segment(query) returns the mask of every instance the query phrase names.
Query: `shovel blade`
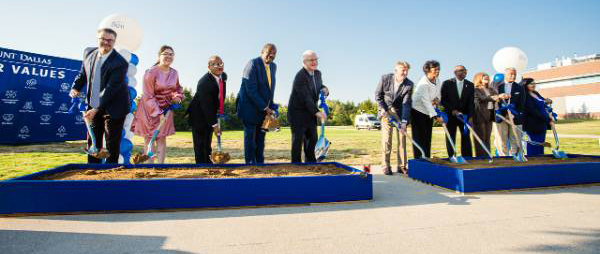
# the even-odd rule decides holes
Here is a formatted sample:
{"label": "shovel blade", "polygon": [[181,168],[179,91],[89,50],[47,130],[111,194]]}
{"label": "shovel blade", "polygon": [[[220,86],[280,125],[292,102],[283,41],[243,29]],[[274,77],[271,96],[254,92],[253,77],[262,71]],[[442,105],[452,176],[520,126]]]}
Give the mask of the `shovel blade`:
{"label": "shovel blade", "polygon": [[565,152],[560,150],[554,149],[552,151],[553,156],[558,159],[564,159],[568,158],[568,157]]}
{"label": "shovel blade", "polygon": [[459,156],[457,157],[456,158],[458,163],[463,164],[468,164],[465,158],[464,160],[464,157],[460,156]]}

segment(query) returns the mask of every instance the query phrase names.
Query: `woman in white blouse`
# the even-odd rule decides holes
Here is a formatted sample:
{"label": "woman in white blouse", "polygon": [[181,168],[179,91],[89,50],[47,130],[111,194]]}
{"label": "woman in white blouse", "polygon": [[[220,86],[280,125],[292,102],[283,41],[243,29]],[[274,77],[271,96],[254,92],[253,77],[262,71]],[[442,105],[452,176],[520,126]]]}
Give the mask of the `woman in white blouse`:
{"label": "woman in white blouse", "polygon": [[[441,123],[444,121],[439,117],[438,117],[434,107],[439,102],[440,94],[440,87],[438,78],[440,71],[440,63],[434,60],[430,60],[424,63],[423,70],[425,74],[417,83],[412,98],[411,122],[413,139],[423,148],[425,154],[424,156],[429,158],[431,155],[431,145],[433,121]],[[413,146],[414,158],[421,158],[422,156],[420,151]]]}

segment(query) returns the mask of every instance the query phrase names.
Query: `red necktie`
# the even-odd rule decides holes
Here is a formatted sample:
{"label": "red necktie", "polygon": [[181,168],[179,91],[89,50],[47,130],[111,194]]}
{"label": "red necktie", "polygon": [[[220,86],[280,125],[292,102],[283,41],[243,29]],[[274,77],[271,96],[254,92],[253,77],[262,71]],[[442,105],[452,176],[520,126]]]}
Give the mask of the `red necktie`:
{"label": "red necktie", "polygon": [[219,81],[219,89],[220,89],[219,93],[219,97],[220,105],[219,112],[221,115],[224,114],[224,93],[223,89],[224,87],[224,83],[222,78],[220,78]]}

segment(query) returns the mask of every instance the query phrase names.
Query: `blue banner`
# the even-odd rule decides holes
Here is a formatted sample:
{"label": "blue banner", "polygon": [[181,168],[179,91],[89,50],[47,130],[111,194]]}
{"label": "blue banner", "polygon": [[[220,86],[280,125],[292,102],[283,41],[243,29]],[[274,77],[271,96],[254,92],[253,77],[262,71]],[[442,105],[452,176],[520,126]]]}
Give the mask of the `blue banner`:
{"label": "blue banner", "polygon": [[70,140],[84,140],[86,136],[86,129],[81,113],[73,114],[68,113],[71,103],[69,93],[71,85],[81,66],[81,61],[13,50],[0,47],[0,134],[0,144],[18,144],[65,141]]}

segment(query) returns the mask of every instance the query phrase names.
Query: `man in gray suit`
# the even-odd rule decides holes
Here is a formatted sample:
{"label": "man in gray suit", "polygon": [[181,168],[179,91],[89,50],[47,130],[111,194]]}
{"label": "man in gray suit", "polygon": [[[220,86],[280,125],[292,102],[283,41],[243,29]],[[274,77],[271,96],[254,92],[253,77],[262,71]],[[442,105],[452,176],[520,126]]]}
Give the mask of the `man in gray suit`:
{"label": "man in gray suit", "polygon": [[392,138],[395,127],[390,122],[388,118],[391,114],[400,124],[401,128],[397,132],[397,140],[396,144],[398,165],[397,170],[398,173],[406,174],[407,170],[406,129],[410,119],[410,113],[412,105],[412,96],[413,82],[407,78],[408,73],[410,66],[407,62],[400,61],[395,64],[394,73],[391,73],[383,75],[378,85],[375,93],[375,97],[379,107],[379,115],[381,116],[382,124],[383,166],[385,175],[392,175],[390,160],[390,156],[392,148]]}

